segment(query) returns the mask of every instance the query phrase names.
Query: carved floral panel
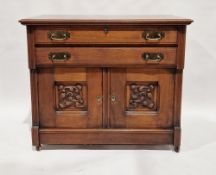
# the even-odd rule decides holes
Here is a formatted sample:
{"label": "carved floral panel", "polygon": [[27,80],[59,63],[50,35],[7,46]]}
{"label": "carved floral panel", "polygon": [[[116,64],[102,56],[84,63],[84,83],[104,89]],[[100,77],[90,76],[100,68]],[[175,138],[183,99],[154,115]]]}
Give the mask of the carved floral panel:
{"label": "carved floral panel", "polygon": [[146,110],[155,111],[157,108],[157,100],[158,93],[157,95],[158,89],[158,84],[156,83],[130,83],[128,86],[128,110]]}
{"label": "carved floral panel", "polygon": [[56,97],[57,95],[56,103],[58,110],[85,110],[86,108],[86,86],[82,84],[78,83],[71,85],[58,84],[56,87]]}

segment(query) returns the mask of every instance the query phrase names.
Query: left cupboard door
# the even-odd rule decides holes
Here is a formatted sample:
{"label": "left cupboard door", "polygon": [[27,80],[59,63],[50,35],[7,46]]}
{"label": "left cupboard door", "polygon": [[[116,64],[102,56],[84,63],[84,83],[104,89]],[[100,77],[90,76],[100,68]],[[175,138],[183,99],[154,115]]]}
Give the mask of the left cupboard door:
{"label": "left cupboard door", "polygon": [[101,128],[102,126],[102,73],[101,69],[95,68],[42,68],[38,70],[39,111],[40,127],[43,128],[51,128],[53,127],[58,128]]}

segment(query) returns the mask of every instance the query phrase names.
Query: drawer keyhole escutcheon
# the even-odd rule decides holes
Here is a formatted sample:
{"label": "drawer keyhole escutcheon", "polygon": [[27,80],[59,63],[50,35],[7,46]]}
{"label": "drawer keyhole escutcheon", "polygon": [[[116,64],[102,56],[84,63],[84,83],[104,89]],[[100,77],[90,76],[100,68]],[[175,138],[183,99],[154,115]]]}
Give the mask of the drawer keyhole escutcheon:
{"label": "drawer keyhole escutcheon", "polygon": [[117,99],[116,96],[112,95],[114,96],[111,96],[111,100],[112,102],[116,102]]}
{"label": "drawer keyhole escutcheon", "polygon": [[165,33],[163,32],[154,31],[150,31],[148,32],[144,32],[142,36],[145,40],[152,41],[158,41],[164,38],[165,37]]}
{"label": "drawer keyhole escutcheon", "polygon": [[96,96],[96,98],[97,102],[101,102],[102,100],[102,96]]}
{"label": "drawer keyhole escutcheon", "polygon": [[104,33],[107,34],[109,33],[109,29],[108,26],[104,26]]}
{"label": "drawer keyhole escutcheon", "polygon": [[50,31],[52,32],[48,32],[48,37],[50,40],[57,41],[63,41],[69,38],[70,38],[70,33],[65,31]]}
{"label": "drawer keyhole escutcheon", "polygon": [[53,61],[57,60],[58,61],[65,61],[69,59],[70,57],[71,59],[71,54],[68,52],[50,52],[48,55],[49,59]]}

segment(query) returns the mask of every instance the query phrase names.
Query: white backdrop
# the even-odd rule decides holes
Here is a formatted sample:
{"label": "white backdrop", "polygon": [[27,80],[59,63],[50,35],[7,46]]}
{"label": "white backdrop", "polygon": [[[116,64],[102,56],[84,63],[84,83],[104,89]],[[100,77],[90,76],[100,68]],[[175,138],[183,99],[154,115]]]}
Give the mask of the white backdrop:
{"label": "white backdrop", "polygon": [[[106,175],[123,173],[128,175],[157,174],[175,175],[190,174],[214,174],[216,170],[215,164],[216,160],[216,90],[216,84],[215,80],[216,70],[216,48],[215,44],[216,32],[216,0],[210,0],[206,1],[198,0],[92,0],[21,0],[17,1],[9,0],[0,0],[0,142],[0,174],[50,174],[74,174],[82,175],[101,174]],[[27,53],[26,32],[25,27],[18,23],[19,19],[38,15],[42,14],[63,14],[86,15],[150,15],[171,14],[193,19],[195,22],[188,26],[187,34],[186,57],[184,76],[182,122],[183,131],[181,152],[179,154],[169,151],[163,151],[143,149],[133,149],[113,147],[96,147],[68,147],[73,149],[61,149],[59,150],[51,149],[38,152],[32,150],[30,134],[31,120],[29,74],[27,63]]]}

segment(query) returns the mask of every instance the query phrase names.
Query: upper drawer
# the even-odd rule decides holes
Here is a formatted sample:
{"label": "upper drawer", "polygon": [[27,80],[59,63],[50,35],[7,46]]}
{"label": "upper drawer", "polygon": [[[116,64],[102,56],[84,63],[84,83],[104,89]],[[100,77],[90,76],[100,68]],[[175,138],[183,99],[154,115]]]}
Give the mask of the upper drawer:
{"label": "upper drawer", "polygon": [[125,44],[177,44],[177,29],[174,27],[169,27],[155,26],[151,27],[129,26],[95,26],[91,27],[85,26],[80,27],[78,26],[69,27],[65,26],[66,27],[49,26],[37,27],[35,31],[35,40],[36,44],[95,44]]}

